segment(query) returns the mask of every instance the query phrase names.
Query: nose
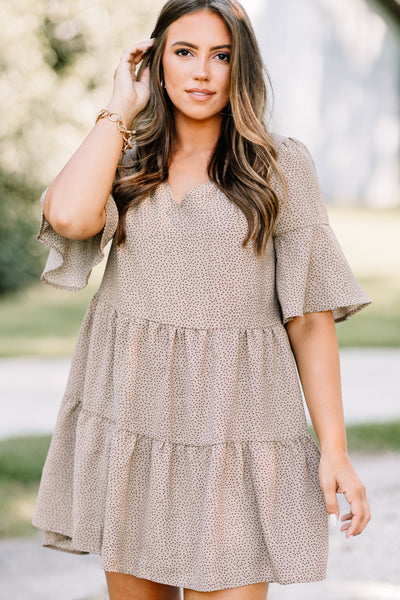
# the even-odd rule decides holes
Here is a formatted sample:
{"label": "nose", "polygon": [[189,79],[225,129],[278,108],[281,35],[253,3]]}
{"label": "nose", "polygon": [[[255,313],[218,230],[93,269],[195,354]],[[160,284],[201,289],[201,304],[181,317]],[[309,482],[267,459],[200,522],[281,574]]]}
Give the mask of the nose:
{"label": "nose", "polygon": [[195,66],[195,70],[192,75],[193,79],[198,80],[208,80],[209,78],[208,70],[207,65],[207,57],[203,56],[205,57],[199,57],[197,61]]}

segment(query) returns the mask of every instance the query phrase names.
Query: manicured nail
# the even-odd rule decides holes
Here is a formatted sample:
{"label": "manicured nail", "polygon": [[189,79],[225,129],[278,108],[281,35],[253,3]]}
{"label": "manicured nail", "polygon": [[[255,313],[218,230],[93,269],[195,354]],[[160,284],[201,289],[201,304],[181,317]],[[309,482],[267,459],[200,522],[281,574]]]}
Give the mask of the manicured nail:
{"label": "manicured nail", "polygon": [[332,527],[336,526],[337,522],[337,517],[335,513],[331,513],[330,515],[329,513],[329,518],[330,524]]}
{"label": "manicured nail", "polygon": [[346,541],[352,538],[353,536],[354,535],[350,535],[347,539],[347,536],[345,539]]}

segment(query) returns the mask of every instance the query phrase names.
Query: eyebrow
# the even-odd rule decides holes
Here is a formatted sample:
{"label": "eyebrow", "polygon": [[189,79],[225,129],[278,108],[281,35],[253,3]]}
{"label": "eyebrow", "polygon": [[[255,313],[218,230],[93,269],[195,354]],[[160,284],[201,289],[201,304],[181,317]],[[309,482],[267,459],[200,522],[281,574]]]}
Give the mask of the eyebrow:
{"label": "eyebrow", "polygon": [[[177,41],[172,44],[171,47],[173,47],[177,45],[184,45],[190,47],[194,49],[199,49],[199,47],[189,42],[183,41]],[[210,50],[215,50],[225,48],[231,48],[231,44],[222,44],[224,45],[219,45],[211,47]]]}

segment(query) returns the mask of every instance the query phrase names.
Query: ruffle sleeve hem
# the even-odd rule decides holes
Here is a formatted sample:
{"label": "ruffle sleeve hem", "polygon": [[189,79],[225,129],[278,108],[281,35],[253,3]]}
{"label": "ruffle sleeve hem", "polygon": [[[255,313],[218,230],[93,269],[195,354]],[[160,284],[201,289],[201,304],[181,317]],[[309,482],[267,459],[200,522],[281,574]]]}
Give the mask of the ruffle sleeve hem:
{"label": "ruffle sleeve hem", "polygon": [[86,287],[92,269],[103,259],[105,247],[112,238],[118,226],[118,209],[111,194],[109,196],[105,206],[106,216],[106,221],[103,229],[93,237],[82,240],[75,240],[67,238],[56,232],[45,216],[43,211],[44,201],[48,188],[46,188],[40,199],[42,210],[40,229],[36,239],[50,248],[49,254],[43,271],[41,275],[41,280],[50,285],[57,288],[72,291],[78,291]]}
{"label": "ruffle sleeve hem", "polygon": [[343,321],[369,304],[371,301],[358,282],[348,263],[333,231],[329,225],[324,223],[305,228],[284,232],[275,238],[276,264],[276,281],[277,293],[282,312],[284,325],[296,316],[301,316],[306,313],[332,310],[335,322]]}

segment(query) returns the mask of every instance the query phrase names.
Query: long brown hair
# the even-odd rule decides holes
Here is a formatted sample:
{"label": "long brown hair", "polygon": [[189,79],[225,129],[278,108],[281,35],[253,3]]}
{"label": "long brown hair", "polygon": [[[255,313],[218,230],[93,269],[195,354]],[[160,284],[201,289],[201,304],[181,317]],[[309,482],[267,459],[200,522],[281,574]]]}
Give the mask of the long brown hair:
{"label": "long brown hair", "polygon": [[112,190],[120,215],[116,236],[117,245],[126,240],[125,215],[130,206],[136,204],[168,178],[168,171],[175,134],[172,103],[161,83],[163,76],[162,58],[169,26],[180,17],[205,9],[214,12],[222,18],[231,34],[232,46],[230,60],[230,101],[223,110],[220,134],[208,166],[208,176],[224,193],[227,197],[241,209],[248,221],[248,232],[241,245],[245,247],[252,236],[257,254],[262,254],[279,212],[279,199],[270,184],[273,173],[279,178],[285,197],[287,189],[285,178],[276,161],[277,154],[265,120],[270,100],[267,90],[266,81],[272,93],[270,77],[263,63],[253,28],[243,7],[235,0],[169,0],[161,10],[151,37],[156,38],[151,51],[141,62],[137,75],[139,79],[144,68],[150,66],[150,97],[146,106],[134,119],[132,127],[135,131],[135,150],[132,165],[135,174],[120,177],[119,172]]}

